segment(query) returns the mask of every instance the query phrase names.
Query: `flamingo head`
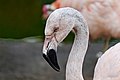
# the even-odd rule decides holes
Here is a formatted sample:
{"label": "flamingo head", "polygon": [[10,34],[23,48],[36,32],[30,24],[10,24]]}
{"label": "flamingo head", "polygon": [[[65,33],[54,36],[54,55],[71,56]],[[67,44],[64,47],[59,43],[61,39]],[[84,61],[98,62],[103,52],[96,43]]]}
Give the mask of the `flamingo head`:
{"label": "flamingo head", "polygon": [[[60,20],[58,15],[56,16],[55,14],[51,14],[48,18],[46,23],[45,32],[45,38],[43,48],[43,55],[44,59],[48,62],[51,67],[57,71],[60,71],[60,67],[59,67],[56,54],[57,52],[57,46],[58,46],[60,42],[62,42],[72,29],[70,26],[71,26],[71,23],[67,22],[62,23],[64,22],[62,22],[60,26],[60,22],[56,20]],[[54,17],[55,16],[57,17]]]}

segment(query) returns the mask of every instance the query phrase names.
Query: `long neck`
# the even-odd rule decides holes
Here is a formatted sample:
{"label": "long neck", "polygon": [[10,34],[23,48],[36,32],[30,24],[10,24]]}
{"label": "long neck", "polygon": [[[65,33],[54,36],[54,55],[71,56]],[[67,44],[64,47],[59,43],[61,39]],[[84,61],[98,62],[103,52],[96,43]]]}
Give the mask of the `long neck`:
{"label": "long neck", "polygon": [[88,31],[87,26],[82,26],[84,27],[76,27],[76,31],[75,38],[72,48],[72,49],[69,56],[66,68],[66,80],[83,80],[82,71],[82,67],[84,59],[84,55],[85,56],[88,45],[89,32]]}

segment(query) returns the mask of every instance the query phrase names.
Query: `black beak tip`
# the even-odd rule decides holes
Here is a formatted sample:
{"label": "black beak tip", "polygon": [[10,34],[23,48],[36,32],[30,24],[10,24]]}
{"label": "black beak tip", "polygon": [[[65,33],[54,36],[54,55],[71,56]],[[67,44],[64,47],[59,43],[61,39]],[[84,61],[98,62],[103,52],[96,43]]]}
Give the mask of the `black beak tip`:
{"label": "black beak tip", "polygon": [[57,52],[53,49],[50,49],[47,53],[47,55],[43,54],[44,59],[48,62],[51,67],[58,72],[60,72],[60,68],[58,64],[56,53]]}

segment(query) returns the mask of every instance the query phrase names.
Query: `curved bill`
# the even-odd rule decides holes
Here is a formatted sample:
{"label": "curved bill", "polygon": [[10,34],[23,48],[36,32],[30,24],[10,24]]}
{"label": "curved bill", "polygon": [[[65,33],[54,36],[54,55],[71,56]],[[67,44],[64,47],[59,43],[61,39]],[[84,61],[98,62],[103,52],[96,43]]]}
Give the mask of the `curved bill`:
{"label": "curved bill", "polygon": [[51,49],[47,51],[47,55],[43,54],[44,59],[47,61],[52,68],[59,72],[60,71],[60,67],[59,67],[56,54],[55,50]]}
{"label": "curved bill", "polygon": [[56,52],[57,48],[56,50],[57,47],[57,44],[55,40],[54,39],[51,41],[52,40],[48,41],[50,40],[45,40],[44,46],[43,49],[43,56],[44,58],[49,64],[53,69],[59,72],[60,70],[60,68],[58,64]]}

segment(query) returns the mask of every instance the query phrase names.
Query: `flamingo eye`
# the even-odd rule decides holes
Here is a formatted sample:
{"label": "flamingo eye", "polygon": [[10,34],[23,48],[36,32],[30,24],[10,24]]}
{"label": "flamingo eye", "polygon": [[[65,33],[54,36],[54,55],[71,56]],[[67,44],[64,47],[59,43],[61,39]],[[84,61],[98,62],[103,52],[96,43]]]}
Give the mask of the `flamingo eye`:
{"label": "flamingo eye", "polygon": [[54,32],[57,32],[59,28],[56,28],[55,27]]}

